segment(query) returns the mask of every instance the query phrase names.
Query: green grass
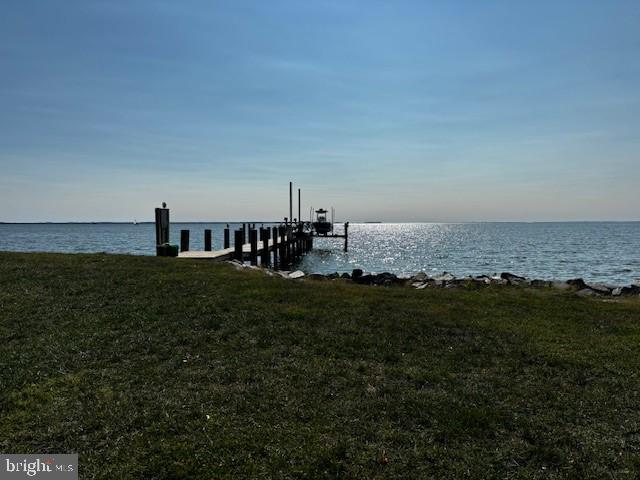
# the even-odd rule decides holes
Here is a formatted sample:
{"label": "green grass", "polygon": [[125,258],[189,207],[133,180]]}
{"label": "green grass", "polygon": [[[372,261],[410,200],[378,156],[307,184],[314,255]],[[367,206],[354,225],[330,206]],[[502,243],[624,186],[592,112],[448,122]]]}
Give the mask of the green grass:
{"label": "green grass", "polygon": [[341,282],[296,282],[200,261],[104,255],[23,254],[1,253],[0,258],[0,452],[79,452],[81,478],[234,478],[636,478],[640,469],[640,300],[597,300],[544,289],[533,290],[505,287],[452,290],[365,287]]}

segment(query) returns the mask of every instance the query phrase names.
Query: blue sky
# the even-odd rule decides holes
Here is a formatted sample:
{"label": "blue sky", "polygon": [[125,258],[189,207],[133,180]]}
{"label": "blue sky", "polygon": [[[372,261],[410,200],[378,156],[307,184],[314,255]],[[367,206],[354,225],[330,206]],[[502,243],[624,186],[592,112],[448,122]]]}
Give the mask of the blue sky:
{"label": "blue sky", "polygon": [[272,219],[287,215],[289,179],[303,189],[303,205],[335,206],[340,218],[355,220],[422,221],[640,219],[640,1],[313,1],[62,1],[4,1],[0,25],[0,221],[131,220],[151,219],[153,207],[166,200],[176,220]]}

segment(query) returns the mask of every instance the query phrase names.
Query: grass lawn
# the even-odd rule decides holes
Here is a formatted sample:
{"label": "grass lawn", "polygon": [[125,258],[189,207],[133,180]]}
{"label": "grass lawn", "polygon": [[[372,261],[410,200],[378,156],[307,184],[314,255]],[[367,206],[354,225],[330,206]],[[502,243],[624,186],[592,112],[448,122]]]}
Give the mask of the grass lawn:
{"label": "grass lawn", "polygon": [[637,478],[640,471],[640,299],[585,299],[555,290],[507,287],[449,290],[365,287],[337,281],[290,281],[209,262],[127,256],[0,253],[0,450],[9,453],[80,453],[80,478],[122,479],[219,478]]}

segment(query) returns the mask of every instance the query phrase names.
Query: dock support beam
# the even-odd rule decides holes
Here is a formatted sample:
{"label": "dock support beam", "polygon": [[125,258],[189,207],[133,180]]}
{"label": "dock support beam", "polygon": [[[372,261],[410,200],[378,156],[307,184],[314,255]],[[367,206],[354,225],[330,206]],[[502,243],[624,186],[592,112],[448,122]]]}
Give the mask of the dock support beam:
{"label": "dock support beam", "polygon": [[244,236],[243,229],[237,229],[234,233],[234,258],[242,263],[244,261],[243,254],[243,250]]}
{"label": "dock support beam", "polygon": [[279,246],[278,241],[278,232],[277,227],[273,227],[272,229],[273,247],[273,262],[272,264],[274,268],[278,268],[278,250]]}
{"label": "dock support beam", "polygon": [[286,227],[280,226],[279,229],[279,239],[280,243],[279,248],[280,246],[279,252],[280,262],[279,267],[281,268],[287,265],[288,260],[287,259],[287,249],[286,244],[287,246],[286,233]]}
{"label": "dock support beam", "polygon": [[250,242],[250,259],[251,265],[257,265],[257,258],[258,242],[257,231],[253,228],[249,230]]}
{"label": "dock support beam", "polygon": [[204,232],[204,251],[212,251],[212,233],[211,229],[205,229]]}
{"label": "dock support beam", "polygon": [[260,228],[261,238],[262,243],[261,262],[261,266],[265,267],[265,266],[269,265],[270,256],[269,251],[269,234],[270,230],[267,228]]}
{"label": "dock support beam", "polygon": [[183,252],[189,251],[189,234],[190,234],[189,230],[181,230],[180,245],[180,250]]}
{"label": "dock support beam", "polygon": [[227,223],[226,227],[223,232],[223,249],[227,249],[230,248],[230,233],[229,226]]}

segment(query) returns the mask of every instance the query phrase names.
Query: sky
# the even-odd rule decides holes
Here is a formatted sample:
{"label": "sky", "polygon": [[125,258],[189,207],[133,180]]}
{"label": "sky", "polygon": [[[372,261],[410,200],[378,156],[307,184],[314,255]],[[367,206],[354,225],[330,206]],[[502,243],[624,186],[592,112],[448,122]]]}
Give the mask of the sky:
{"label": "sky", "polygon": [[279,220],[288,214],[288,181],[302,189],[303,209],[335,206],[337,219],[356,221],[503,221],[640,220],[640,2],[611,0],[547,1],[330,0],[176,1],[9,0],[2,3],[0,33],[0,221],[151,221],[154,207],[167,201],[175,221]]}

